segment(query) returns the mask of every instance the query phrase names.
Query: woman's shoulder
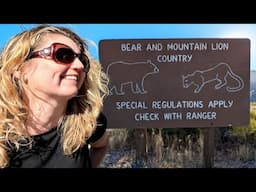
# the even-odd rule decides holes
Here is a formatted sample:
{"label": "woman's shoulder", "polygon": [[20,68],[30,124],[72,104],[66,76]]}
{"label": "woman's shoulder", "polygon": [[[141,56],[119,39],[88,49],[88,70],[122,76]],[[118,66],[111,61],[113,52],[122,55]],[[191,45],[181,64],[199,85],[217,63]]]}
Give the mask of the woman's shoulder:
{"label": "woman's shoulder", "polygon": [[87,142],[90,143],[92,143],[96,141],[100,138],[102,137],[106,130],[107,126],[107,119],[105,115],[101,112],[98,117],[97,120],[97,126],[95,130],[91,136],[88,140]]}

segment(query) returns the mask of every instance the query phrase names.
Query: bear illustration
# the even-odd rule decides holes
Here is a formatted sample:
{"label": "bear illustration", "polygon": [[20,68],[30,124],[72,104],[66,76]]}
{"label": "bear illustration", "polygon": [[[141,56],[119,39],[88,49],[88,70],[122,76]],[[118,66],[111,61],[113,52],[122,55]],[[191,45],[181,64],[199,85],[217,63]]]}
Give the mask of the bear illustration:
{"label": "bear illustration", "polygon": [[124,95],[125,93],[123,89],[124,85],[130,84],[131,86],[131,92],[134,94],[144,94],[148,92],[144,89],[144,82],[146,78],[150,75],[158,73],[159,71],[158,67],[153,63],[152,64],[151,60],[147,60],[146,62],[135,62],[131,63],[122,61],[118,61],[110,63],[107,67],[106,72],[109,75],[110,79],[110,95],[116,94],[117,95]]}

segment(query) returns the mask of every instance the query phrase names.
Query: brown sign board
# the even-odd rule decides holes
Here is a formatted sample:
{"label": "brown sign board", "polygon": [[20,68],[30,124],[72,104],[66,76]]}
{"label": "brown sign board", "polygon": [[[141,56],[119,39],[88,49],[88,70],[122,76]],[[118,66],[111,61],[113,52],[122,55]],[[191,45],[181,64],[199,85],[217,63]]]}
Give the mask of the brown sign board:
{"label": "brown sign board", "polygon": [[104,112],[108,118],[108,128],[165,128],[208,127],[221,127],[249,125],[249,107],[250,103],[249,99],[250,71],[250,39],[202,38],[204,39],[134,39],[100,40],[99,47],[100,61],[105,71],[110,76],[110,85],[109,83],[110,95],[104,100]]}

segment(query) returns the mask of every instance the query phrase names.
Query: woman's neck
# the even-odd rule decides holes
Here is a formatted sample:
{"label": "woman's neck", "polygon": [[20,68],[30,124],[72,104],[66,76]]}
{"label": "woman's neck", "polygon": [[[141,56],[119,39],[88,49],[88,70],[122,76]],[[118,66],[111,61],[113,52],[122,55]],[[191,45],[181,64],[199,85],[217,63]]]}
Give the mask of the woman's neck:
{"label": "woman's neck", "polygon": [[47,132],[53,128],[59,126],[62,120],[63,120],[64,116],[66,110],[67,102],[63,102],[55,101],[51,100],[51,101],[34,100],[29,102],[29,110],[30,108],[28,119],[26,123],[27,130],[30,135],[36,135],[41,134]]}

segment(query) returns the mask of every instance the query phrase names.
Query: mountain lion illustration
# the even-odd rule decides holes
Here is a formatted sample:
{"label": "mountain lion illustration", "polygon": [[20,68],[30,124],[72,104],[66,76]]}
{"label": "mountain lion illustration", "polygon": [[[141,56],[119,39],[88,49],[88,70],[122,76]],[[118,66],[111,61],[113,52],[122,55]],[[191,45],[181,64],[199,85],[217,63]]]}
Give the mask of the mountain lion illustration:
{"label": "mountain lion illustration", "polygon": [[[226,86],[226,90],[229,92],[236,92],[241,90],[244,86],[244,82],[241,77],[236,74],[232,71],[230,66],[226,63],[220,63],[215,66],[206,70],[201,71],[197,70],[190,74],[184,75],[182,75],[183,88],[187,88],[193,85],[197,87],[194,89],[194,93],[199,93],[206,84],[211,82],[213,81],[217,81],[217,83],[215,87],[216,90]],[[232,78],[236,81],[238,85],[235,87],[231,87],[227,86],[227,78],[228,76]]]}

